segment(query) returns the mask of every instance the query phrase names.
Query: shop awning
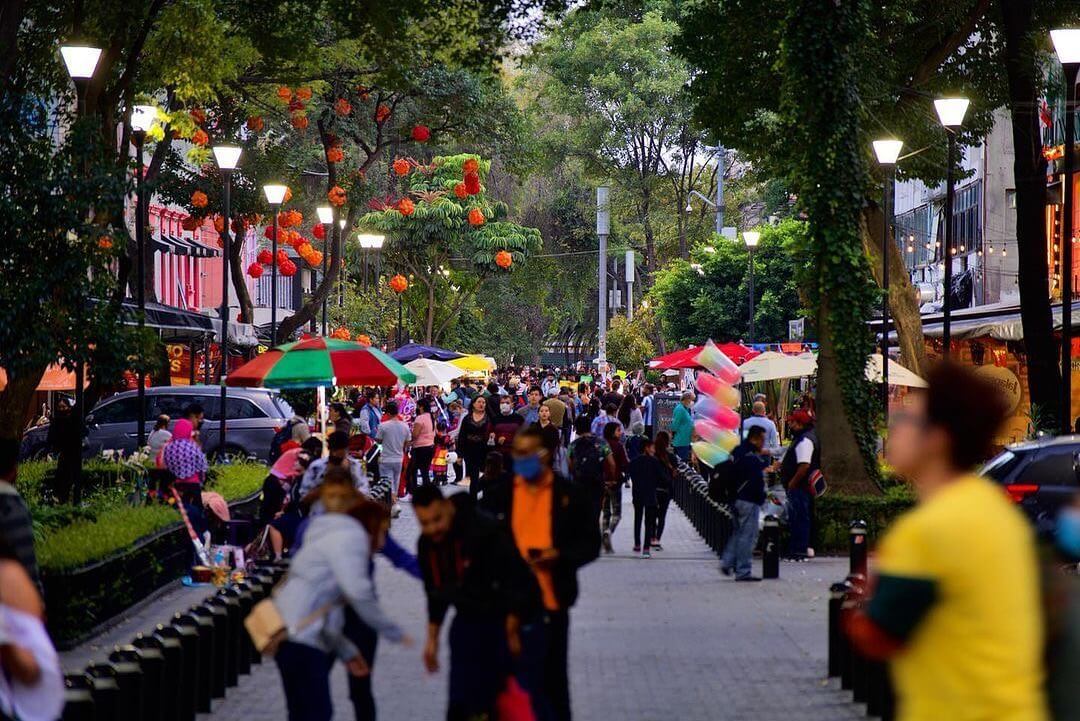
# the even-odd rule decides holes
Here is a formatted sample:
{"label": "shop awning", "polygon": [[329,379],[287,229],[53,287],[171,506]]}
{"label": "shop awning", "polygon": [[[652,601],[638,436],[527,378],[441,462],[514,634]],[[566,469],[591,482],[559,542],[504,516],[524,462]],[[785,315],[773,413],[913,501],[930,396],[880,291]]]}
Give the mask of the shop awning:
{"label": "shop awning", "polygon": [[150,239],[154,249],[160,252],[192,257],[212,257],[220,255],[220,250],[190,238],[160,234]]}

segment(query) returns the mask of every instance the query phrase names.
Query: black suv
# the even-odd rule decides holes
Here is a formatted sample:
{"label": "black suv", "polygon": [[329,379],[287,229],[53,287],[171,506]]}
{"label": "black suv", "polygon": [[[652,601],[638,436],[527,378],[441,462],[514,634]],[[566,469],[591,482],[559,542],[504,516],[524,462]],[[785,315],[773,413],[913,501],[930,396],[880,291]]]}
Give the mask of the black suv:
{"label": "black suv", "polygon": [[1053,533],[1058,510],[1072,501],[1080,491],[1080,435],[1067,435],[1025,442],[1009,446],[985,464],[979,473],[1000,483],[1009,495],[1033,521],[1040,534]]}

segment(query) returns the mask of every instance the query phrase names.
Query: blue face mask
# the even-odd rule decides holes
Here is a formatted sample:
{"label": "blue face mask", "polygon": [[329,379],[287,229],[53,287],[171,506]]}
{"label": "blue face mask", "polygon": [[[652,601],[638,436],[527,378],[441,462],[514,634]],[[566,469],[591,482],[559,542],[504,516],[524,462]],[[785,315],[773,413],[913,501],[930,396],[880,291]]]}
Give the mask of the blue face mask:
{"label": "blue face mask", "polygon": [[515,474],[519,475],[528,480],[535,480],[542,473],[542,466],[539,455],[534,454],[521,458],[515,458],[513,461],[513,470]]}
{"label": "blue face mask", "polygon": [[1080,509],[1069,507],[1059,512],[1057,519],[1055,533],[1056,545],[1062,553],[1074,559],[1080,559]]}

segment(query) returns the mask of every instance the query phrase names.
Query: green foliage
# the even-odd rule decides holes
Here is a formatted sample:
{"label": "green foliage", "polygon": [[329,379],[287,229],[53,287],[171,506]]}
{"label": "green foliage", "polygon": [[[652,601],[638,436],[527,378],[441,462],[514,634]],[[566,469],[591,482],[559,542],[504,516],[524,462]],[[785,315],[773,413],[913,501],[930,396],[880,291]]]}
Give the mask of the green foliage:
{"label": "green foliage", "polygon": [[[666,341],[677,346],[700,344],[710,338],[720,341],[748,340],[749,320],[749,272],[748,253],[745,244],[714,236],[708,245],[699,246],[692,254],[693,263],[677,260],[657,273],[654,286],[649,295]],[[807,236],[807,224],[801,221],[786,220],[775,226],[762,226],[759,244],[754,253],[755,291],[755,342],[777,342],[787,338],[787,321],[802,316],[798,280],[799,271],[804,265],[801,252]]]}
{"label": "green foliage", "polygon": [[869,540],[872,544],[879,539],[896,518],[914,506],[915,499],[910,490],[906,488],[880,496],[856,496],[827,494],[815,502],[815,520],[818,530],[818,545],[815,550],[819,552],[846,552],[849,547],[849,529],[851,521],[860,520],[867,522]]}
{"label": "green foliage", "polygon": [[617,369],[630,372],[642,369],[648,360],[655,356],[655,348],[637,317],[633,322],[628,322],[624,316],[614,316],[609,325],[607,339],[607,356]]}

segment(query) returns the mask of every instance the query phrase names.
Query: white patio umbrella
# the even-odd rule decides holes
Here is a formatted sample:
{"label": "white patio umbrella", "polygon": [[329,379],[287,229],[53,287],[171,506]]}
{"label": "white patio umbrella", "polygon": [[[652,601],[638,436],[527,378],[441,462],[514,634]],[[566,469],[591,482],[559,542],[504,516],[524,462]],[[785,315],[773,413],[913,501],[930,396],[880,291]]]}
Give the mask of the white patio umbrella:
{"label": "white patio umbrella", "polygon": [[[888,364],[889,385],[924,388],[928,386],[927,382],[913,372],[889,358]],[[867,379],[874,383],[882,383],[882,357],[880,353],[875,353],[869,357],[866,370]]]}
{"label": "white patio umbrella", "polygon": [[466,370],[450,363],[433,359],[419,358],[403,365],[416,375],[415,385],[436,385],[441,386],[466,374]]}
{"label": "white patio umbrella", "polygon": [[771,351],[766,351],[742,364],[739,368],[744,382],[750,382],[772,380],[788,378],[799,378],[816,374],[816,359],[808,358],[801,356],[793,356]]}

